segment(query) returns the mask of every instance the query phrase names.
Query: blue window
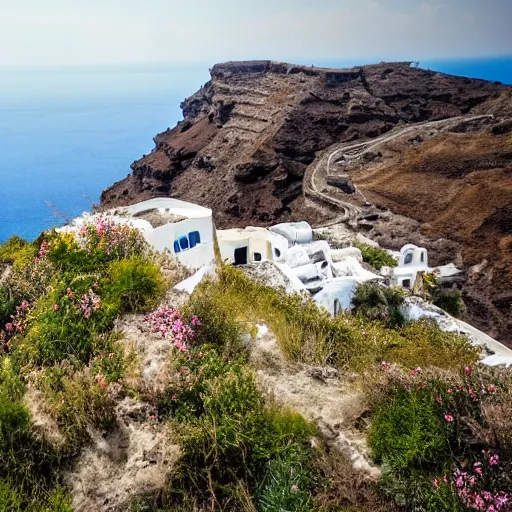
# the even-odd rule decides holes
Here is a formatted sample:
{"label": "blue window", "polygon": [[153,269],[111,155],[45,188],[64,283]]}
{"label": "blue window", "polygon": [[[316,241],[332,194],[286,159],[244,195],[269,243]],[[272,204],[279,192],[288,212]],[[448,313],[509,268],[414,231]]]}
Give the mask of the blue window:
{"label": "blue window", "polygon": [[189,232],[189,240],[190,248],[194,248],[197,245],[201,243],[200,235],[199,231]]}
{"label": "blue window", "polygon": [[184,251],[189,249],[189,241],[187,236],[182,236],[178,238],[179,245],[181,250]]}
{"label": "blue window", "polygon": [[173,246],[174,247],[174,251],[175,253],[179,253],[181,249],[180,250],[180,246],[178,240],[175,240]]}

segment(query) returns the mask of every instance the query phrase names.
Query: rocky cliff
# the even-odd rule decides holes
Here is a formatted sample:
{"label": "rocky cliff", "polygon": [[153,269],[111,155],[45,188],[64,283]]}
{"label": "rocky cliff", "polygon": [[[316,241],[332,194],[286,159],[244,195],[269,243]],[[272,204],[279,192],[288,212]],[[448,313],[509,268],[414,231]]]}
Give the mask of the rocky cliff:
{"label": "rocky cliff", "polygon": [[[499,339],[512,343],[512,326],[507,319],[512,306],[512,275],[510,271],[510,232],[512,147],[511,131],[512,88],[497,83],[448,75],[413,67],[408,63],[385,63],[344,70],[323,69],[266,61],[221,63],[212,68],[210,81],[182,103],[184,121],[155,137],[155,150],[132,164],[132,173],[103,192],[101,202],[104,207],[127,204],[157,196],[174,196],[213,208],[217,226],[262,225],[304,218],[317,225],[340,215],[335,202],[319,203],[306,199],[306,190],[315,180],[314,172],[339,145],[380,139],[384,134],[406,133],[408,127],[425,126],[421,133],[394,139],[393,146],[362,154],[354,168],[354,181],[373,203],[401,214],[413,222],[405,228],[389,222],[364,228],[384,243],[397,246],[403,241],[418,241],[430,248],[435,265],[457,256],[457,263],[474,274],[465,292],[470,309],[470,319]],[[463,117],[472,118],[486,113],[489,117],[441,131],[433,121]],[[338,194],[343,201],[355,200],[328,186],[320,172],[315,188],[325,196]]]}
{"label": "rocky cliff", "polygon": [[305,67],[267,61],[218,64],[211,69],[211,81],[182,103],[184,120],[175,127],[156,136],[154,151],[132,164],[132,174],[103,192],[101,203],[110,206],[125,204],[160,195],[179,197],[212,207],[219,226],[242,224],[263,224],[307,216],[313,221],[322,219],[317,210],[307,210],[302,199],[302,182],[306,169],[313,161],[317,153],[334,143],[375,137],[390,130],[399,124],[434,120],[484,110],[507,89],[489,82],[456,77],[411,67],[409,63],[382,64],[346,70],[334,70]]}

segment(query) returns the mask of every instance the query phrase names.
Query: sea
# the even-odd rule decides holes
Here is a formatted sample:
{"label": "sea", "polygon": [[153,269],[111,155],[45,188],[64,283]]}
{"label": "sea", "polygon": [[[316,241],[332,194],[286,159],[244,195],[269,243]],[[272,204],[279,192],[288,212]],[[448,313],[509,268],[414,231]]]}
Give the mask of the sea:
{"label": "sea", "polygon": [[[153,136],[182,120],[180,103],[209,79],[208,62],[187,65],[161,66],[134,66],[39,68],[0,68],[0,243],[15,234],[29,240],[36,238],[42,230],[59,225],[91,208],[97,202],[103,189],[129,174],[131,163],[153,149]],[[512,84],[512,57],[428,61],[420,62],[420,67],[452,74]],[[313,63],[318,66],[345,67],[372,62],[368,61],[349,61],[341,60],[319,60]],[[295,63],[312,65],[293,59]]]}

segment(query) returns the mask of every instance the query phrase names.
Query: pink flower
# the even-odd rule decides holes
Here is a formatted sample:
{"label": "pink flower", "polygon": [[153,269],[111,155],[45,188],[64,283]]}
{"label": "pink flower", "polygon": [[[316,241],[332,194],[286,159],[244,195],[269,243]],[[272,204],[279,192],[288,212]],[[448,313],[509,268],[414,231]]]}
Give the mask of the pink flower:
{"label": "pink flower", "polygon": [[433,481],[433,484],[434,488],[438,488],[439,486],[439,481],[436,477]]}
{"label": "pink flower", "polygon": [[59,305],[58,304],[54,304],[52,307],[53,311],[57,311],[59,309]]}
{"label": "pink flower", "polygon": [[417,368],[410,371],[410,375],[415,376],[420,374],[422,370],[420,369],[422,368],[418,367]]}
{"label": "pink flower", "polygon": [[197,354],[197,358],[201,358],[203,357],[203,353],[202,352],[198,352]]}
{"label": "pink flower", "polygon": [[497,390],[496,386],[492,384],[489,384],[487,390],[490,392],[496,392]]}
{"label": "pink flower", "polygon": [[10,332],[11,331],[13,330],[13,323],[7,323],[5,326],[6,331]]}
{"label": "pink flower", "polygon": [[171,397],[171,398],[173,401],[177,400],[177,395],[175,394],[174,393]]}
{"label": "pink flower", "polygon": [[499,457],[496,453],[489,458],[489,463],[491,466],[495,466],[499,464]]}
{"label": "pink flower", "polygon": [[105,377],[102,373],[99,373],[96,377],[97,384],[98,384],[100,388],[105,389],[108,385],[107,381]]}
{"label": "pink flower", "polygon": [[467,376],[471,375],[471,367],[467,366],[464,369],[465,372]]}
{"label": "pink flower", "polygon": [[445,413],[444,416],[445,421],[450,423],[454,421],[454,420],[453,416],[447,413]]}
{"label": "pink flower", "polygon": [[438,395],[435,396],[435,401],[440,404],[444,403],[443,402],[443,399]]}
{"label": "pink flower", "polygon": [[474,465],[474,469],[477,474],[481,476],[483,473],[482,467],[482,463],[480,462],[475,462]]}
{"label": "pink flower", "polygon": [[455,391],[451,388],[450,388],[446,391],[450,394],[451,394]]}

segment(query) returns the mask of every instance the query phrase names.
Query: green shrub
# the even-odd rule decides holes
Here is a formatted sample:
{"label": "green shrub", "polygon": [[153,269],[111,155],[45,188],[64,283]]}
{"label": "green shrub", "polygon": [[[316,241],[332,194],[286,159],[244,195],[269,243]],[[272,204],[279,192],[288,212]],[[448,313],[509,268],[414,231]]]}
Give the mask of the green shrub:
{"label": "green shrub", "polygon": [[405,325],[405,319],[399,308],[404,302],[405,293],[402,288],[394,287],[385,287],[374,281],[368,281],[357,286],[352,301],[355,314],[359,314],[371,321],[377,321],[382,322],[392,327],[398,325]]}
{"label": "green shrub", "polygon": [[[180,359],[175,363],[178,369],[176,381],[171,384],[160,412],[171,416],[176,431],[180,433],[180,442],[182,449],[182,458],[174,478],[169,487],[166,506],[183,504],[192,497],[200,504],[216,503],[224,510],[240,510],[248,492],[253,495],[257,489],[266,489],[262,495],[269,500],[276,499],[276,489],[271,482],[272,477],[267,470],[269,461],[275,461],[272,467],[276,475],[282,473],[285,459],[294,463],[294,470],[305,479],[307,471],[300,472],[301,454],[309,453],[308,437],[315,433],[315,429],[298,414],[283,410],[271,404],[266,404],[258,388],[253,374],[243,363],[243,359],[232,361],[226,358],[222,348],[210,345],[192,350],[189,358]],[[301,479],[299,496],[289,498],[289,503],[302,501],[309,503],[305,496],[311,489]],[[279,485],[286,485],[284,479]]]}
{"label": "green shrub", "polygon": [[438,408],[429,395],[421,391],[413,390],[398,389],[389,402],[382,405],[373,418],[369,440],[376,460],[388,464],[395,471],[409,470],[413,468],[421,468],[425,469],[439,467],[450,455],[446,426],[440,416]]}
{"label": "green shrub", "polygon": [[[512,457],[499,433],[508,430],[512,390],[512,373],[494,369],[466,367],[457,374],[433,368],[422,369],[418,368],[406,373],[393,366],[384,366],[375,376],[374,384],[369,384],[368,397],[370,408],[374,414],[369,439],[375,456],[386,465],[380,485],[384,493],[409,510],[464,511],[475,496],[487,497],[494,506],[512,487]],[[472,491],[466,495],[464,489]]]}
{"label": "green shrub", "polygon": [[433,303],[454,317],[460,317],[464,315],[466,311],[466,307],[463,301],[461,292],[457,289],[445,289],[438,287],[433,291],[432,295]]}
{"label": "green shrub", "polygon": [[23,506],[23,501],[21,497],[17,491],[9,484],[5,482],[0,480],[0,512],[23,512],[22,504]]}
{"label": "green shrub", "polygon": [[157,396],[155,404],[158,408],[160,415],[169,415],[181,421],[192,421],[204,414],[204,398],[210,381],[230,372],[237,374],[241,372],[246,361],[244,355],[231,360],[226,359],[219,351],[219,347],[212,345],[204,345],[192,350],[190,356],[184,355],[175,359],[175,365],[178,370],[165,391]]}
{"label": "green shrub", "polygon": [[216,285],[208,285],[199,287],[192,296],[185,309],[186,316],[190,318],[195,314],[200,320],[200,325],[195,328],[196,336],[196,344],[200,346],[205,344],[209,345],[213,345],[227,354],[239,354],[244,352],[241,342],[245,329],[235,308],[232,307],[232,302],[224,297]]}
{"label": "green shrub", "polygon": [[12,400],[2,391],[0,395],[0,479],[6,479],[23,493],[28,495],[41,488],[49,488],[54,480],[55,475],[54,468],[57,458],[55,451],[49,444],[33,435],[30,429],[31,425],[29,414],[25,406],[18,402]]}
{"label": "green shrub", "polygon": [[261,512],[269,512],[289,510],[296,512],[308,512],[313,510],[313,502],[311,492],[313,483],[312,468],[312,459],[311,452],[300,445],[292,445],[283,453],[269,462],[262,488],[259,493],[258,508]]}
{"label": "green shrub", "polygon": [[[90,278],[73,282],[73,291],[66,292],[66,283],[59,283],[50,295],[44,296],[35,303],[26,332],[25,336],[17,337],[13,343],[15,353],[23,362],[30,358],[33,363],[40,365],[53,363],[68,359],[77,363],[86,363],[94,353],[95,348],[101,346],[103,339],[102,335],[112,329],[117,310],[115,306],[105,301],[101,301],[100,297],[93,291],[91,281],[95,278]],[[95,305],[90,306],[93,301],[97,301]]]}
{"label": "green shrub", "polygon": [[0,360],[0,393],[4,394],[8,399],[14,402],[17,402],[21,400],[25,391],[25,386],[20,377],[19,373],[14,366],[11,357],[4,355]]}
{"label": "green shrub", "polygon": [[15,267],[22,267],[33,262],[34,258],[37,256],[39,247],[37,242],[30,243],[17,236],[13,236],[0,246],[0,262],[12,264]]}
{"label": "green shrub", "polygon": [[363,257],[363,261],[367,263],[379,271],[383,266],[394,267],[398,266],[398,261],[387,252],[383,249],[360,243],[355,243],[355,246],[360,249]]}
{"label": "green shrub", "polygon": [[112,262],[107,269],[108,281],[103,286],[107,300],[113,303],[119,313],[136,312],[146,312],[157,306],[158,302],[162,299],[166,288],[165,282],[158,266],[150,260],[139,256]]}
{"label": "green shrub", "polygon": [[72,512],[70,501],[63,490],[59,488],[49,492],[45,492],[38,495],[28,495],[23,490],[17,489],[13,483],[9,481],[4,481],[0,479],[0,512]]}
{"label": "green shrub", "polygon": [[114,424],[115,420],[114,407],[114,397],[109,393],[107,381],[94,374],[89,367],[76,371],[67,365],[51,367],[43,371],[37,380],[37,386],[43,393],[48,403],[49,413],[56,421],[64,438],[64,445],[61,449],[68,455],[78,454],[80,448],[89,440],[89,431],[91,427],[101,431],[110,429]]}

